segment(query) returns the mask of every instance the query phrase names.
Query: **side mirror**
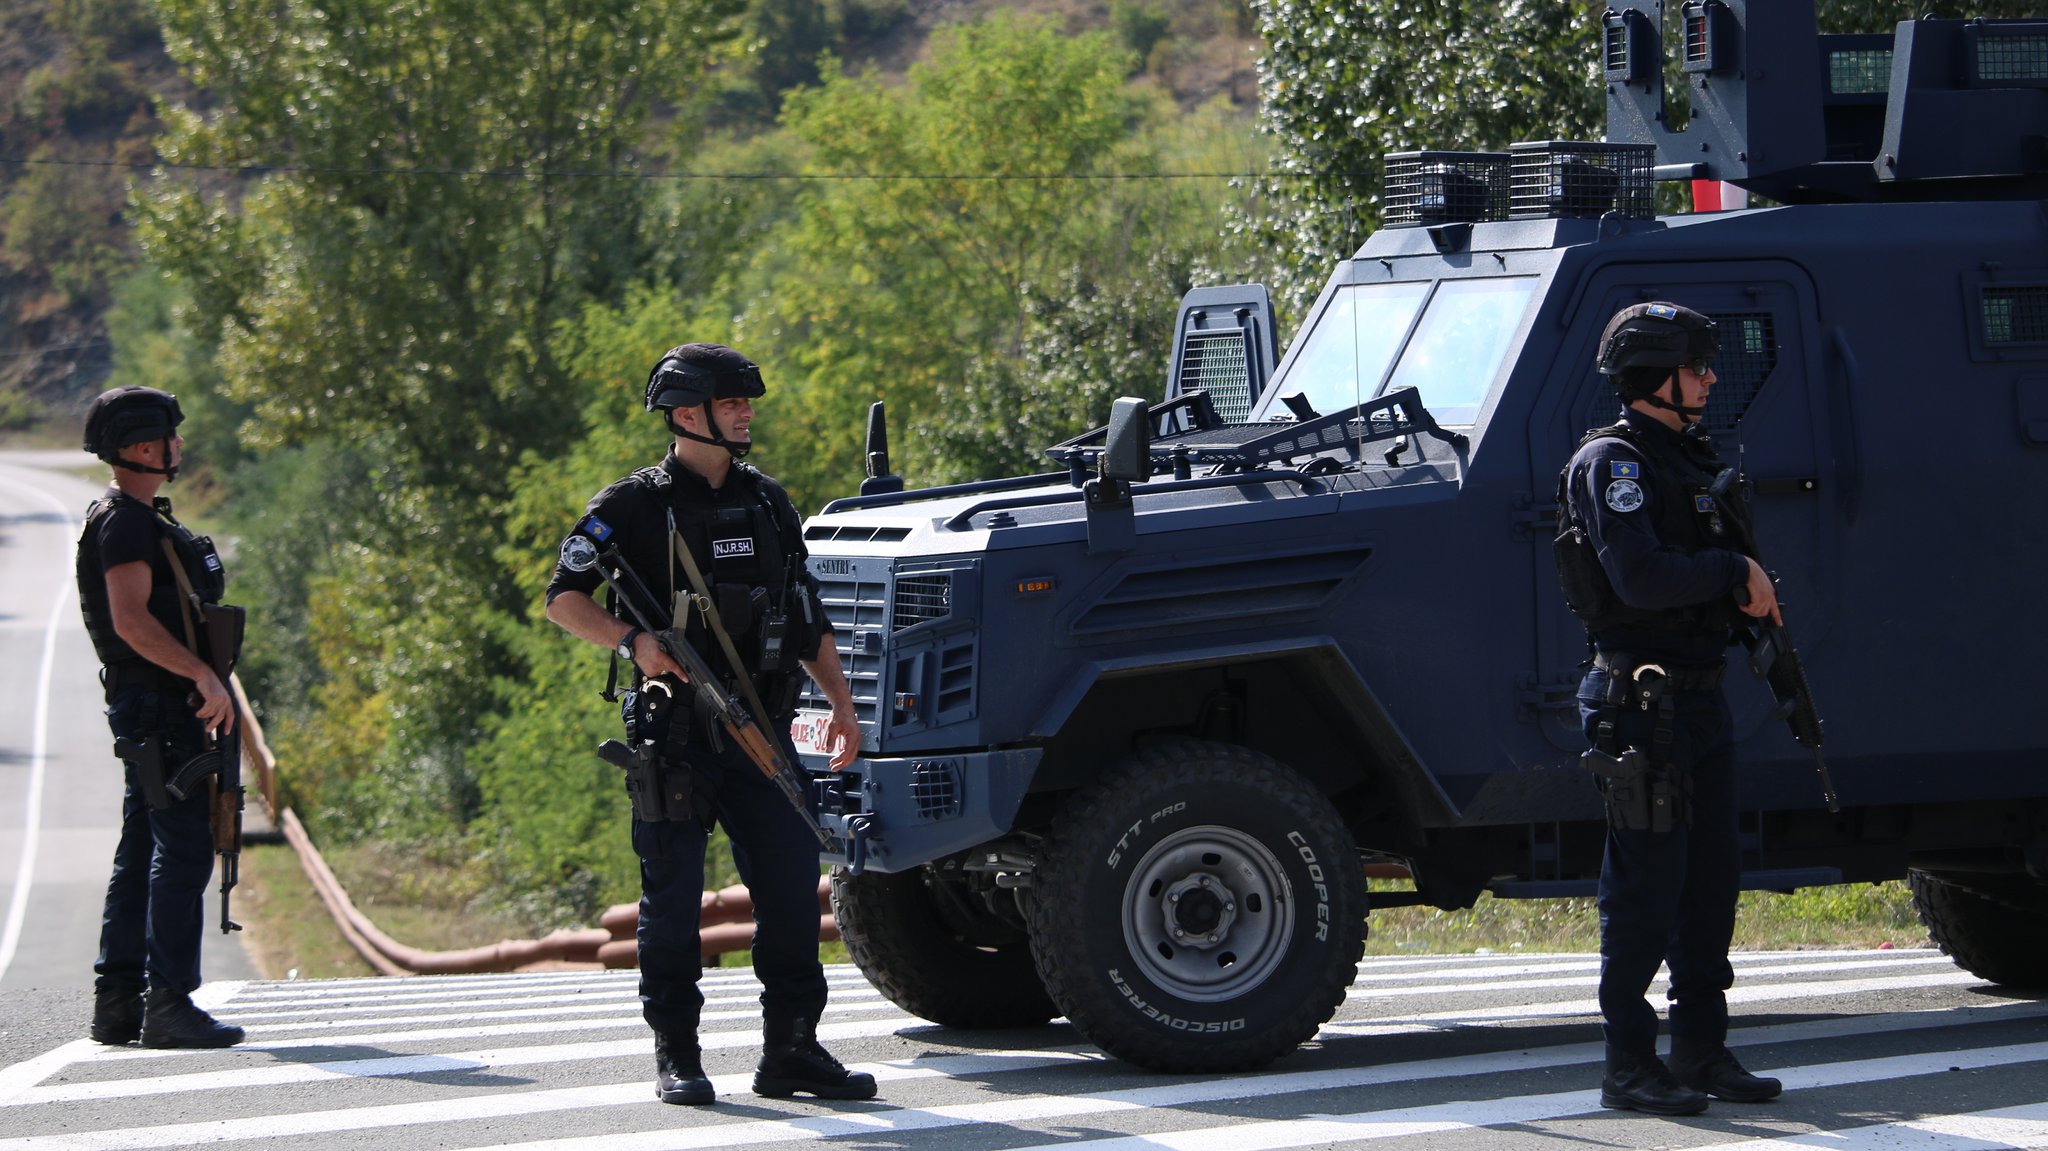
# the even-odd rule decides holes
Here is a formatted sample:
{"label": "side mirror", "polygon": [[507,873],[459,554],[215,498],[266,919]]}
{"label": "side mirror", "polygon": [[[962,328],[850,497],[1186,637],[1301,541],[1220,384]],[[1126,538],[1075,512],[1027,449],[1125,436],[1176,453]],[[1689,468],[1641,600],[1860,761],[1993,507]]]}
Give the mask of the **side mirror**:
{"label": "side mirror", "polygon": [[1106,480],[1132,482],[1148,481],[1152,474],[1150,451],[1151,423],[1150,404],[1142,398],[1122,397],[1113,402],[1099,466],[1101,476]]}

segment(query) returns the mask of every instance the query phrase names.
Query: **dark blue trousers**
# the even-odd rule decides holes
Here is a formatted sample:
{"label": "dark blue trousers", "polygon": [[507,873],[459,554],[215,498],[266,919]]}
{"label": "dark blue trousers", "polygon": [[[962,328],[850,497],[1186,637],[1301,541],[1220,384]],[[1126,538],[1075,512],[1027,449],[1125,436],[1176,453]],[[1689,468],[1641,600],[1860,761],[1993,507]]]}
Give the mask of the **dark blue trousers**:
{"label": "dark blue trousers", "polygon": [[[1734,980],[1728,954],[1734,926],[1740,871],[1731,717],[1723,695],[1718,691],[1679,693],[1674,701],[1672,756],[1676,770],[1691,778],[1690,820],[1665,833],[1608,828],[1598,894],[1601,934],[1600,1004],[1610,1053],[1639,1058],[1654,1054],[1658,1017],[1644,996],[1660,964],[1668,964],[1671,1033],[1673,1054],[1709,1053],[1724,1043],[1727,1025],[1726,992]],[[1613,718],[1622,745],[1649,749],[1657,712],[1602,704],[1608,673],[1594,668],[1583,682],[1579,696],[1582,721],[1590,741],[1603,718]]]}
{"label": "dark blue trousers", "polygon": [[[753,898],[756,929],[752,962],[764,988],[760,998],[767,1027],[803,1019],[816,1020],[823,1012],[828,991],[819,957],[819,845],[800,814],[730,741],[716,753],[693,730],[687,752],[692,762],[717,764],[716,824],[725,828],[741,878]],[[643,1015],[652,1029],[668,1036],[695,1037],[703,1000],[698,984],[702,966],[699,920],[709,828],[696,821],[644,821],[633,820],[632,840],[641,865],[642,893],[637,930]],[[797,757],[785,741],[784,753],[793,764]]]}
{"label": "dark blue trousers", "polygon": [[[214,865],[206,790],[201,789],[163,810],[148,809],[135,767],[126,766],[121,829],[105,898],[99,954],[95,966],[98,987],[112,989],[158,988],[188,994],[199,986],[204,893]],[[173,685],[160,689],[129,686],[112,692],[107,713],[114,736],[140,742],[154,734],[163,739],[165,765],[171,770],[202,750],[203,733],[194,713]]]}

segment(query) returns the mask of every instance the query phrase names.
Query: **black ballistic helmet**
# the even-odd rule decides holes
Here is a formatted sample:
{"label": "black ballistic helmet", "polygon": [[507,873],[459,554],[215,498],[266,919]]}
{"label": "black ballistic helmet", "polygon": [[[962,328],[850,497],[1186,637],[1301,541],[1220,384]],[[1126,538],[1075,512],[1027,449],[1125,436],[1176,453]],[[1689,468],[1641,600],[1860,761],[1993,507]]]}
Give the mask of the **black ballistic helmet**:
{"label": "black ballistic helmet", "polygon": [[[662,412],[670,432],[686,439],[722,446],[736,458],[744,456],[752,445],[727,441],[710,416],[709,406],[714,400],[761,397],[766,391],[757,365],[737,351],[721,344],[699,342],[680,345],[665,353],[650,373],[645,394],[645,410]],[[672,414],[675,409],[703,406],[712,435],[702,436],[678,426]]]}
{"label": "black ballistic helmet", "polygon": [[712,343],[689,343],[669,349],[649,374],[644,407],[649,412],[704,405],[716,399],[755,398],[765,394],[765,387],[756,364],[740,353],[723,345]]}
{"label": "black ballistic helmet", "polygon": [[1613,379],[1623,401],[1641,400],[1695,419],[1705,414],[1703,408],[1685,408],[1664,400],[1655,394],[1680,366],[1713,357],[1718,351],[1718,333],[1711,318],[1684,306],[1660,301],[1633,305],[1614,314],[1603,331],[1597,359],[1598,371]]}
{"label": "black ballistic helmet", "polygon": [[1609,376],[1623,375],[1632,369],[1642,367],[1670,370],[1695,360],[1712,357],[1718,350],[1718,336],[1714,323],[1706,316],[1689,308],[1665,302],[1651,302],[1624,308],[1609,321],[1603,333],[1598,356],[1598,371]]}
{"label": "black ballistic helmet", "polygon": [[140,471],[153,472],[175,478],[176,468],[153,468],[122,461],[119,456],[120,448],[151,440],[170,440],[184,416],[174,395],[157,389],[141,386],[123,386],[106,391],[95,398],[88,408],[85,426],[83,449],[106,462]]}

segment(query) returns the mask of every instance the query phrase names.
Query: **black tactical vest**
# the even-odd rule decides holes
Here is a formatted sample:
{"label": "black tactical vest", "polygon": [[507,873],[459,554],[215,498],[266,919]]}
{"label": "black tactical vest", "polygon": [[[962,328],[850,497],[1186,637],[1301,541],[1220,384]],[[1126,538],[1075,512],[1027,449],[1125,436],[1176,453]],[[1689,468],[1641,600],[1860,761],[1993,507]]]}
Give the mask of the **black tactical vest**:
{"label": "black tactical vest", "polygon": [[[740,484],[744,499],[714,504],[675,498],[675,480],[661,467],[640,468],[634,476],[656,494],[658,505],[672,513],[676,528],[699,563],[720,618],[741,653],[755,671],[768,664],[777,664],[778,676],[757,676],[763,698],[785,694],[783,681],[794,671],[796,630],[782,624],[802,593],[773,510],[761,486],[759,470],[736,460],[729,483]],[[718,648],[703,635],[701,622],[692,618],[687,635],[716,665],[725,662],[712,654]],[[679,570],[674,577],[678,588],[687,587],[687,576]],[[764,641],[778,649],[773,656],[763,650]]]}
{"label": "black tactical vest", "polygon": [[176,637],[184,637],[180,590],[159,542],[168,539],[196,595],[205,603],[219,603],[225,592],[225,569],[211,538],[191,533],[171,515],[171,502],[159,496],[151,506],[118,491],[101,497],[88,507],[77,551],[75,571],[85,629],[103,665],[142,658],[115,632],[99,547],[99,531],[105,520],[124,504],[146,512],[157,534],[148,557],[153,578],[148,604],[149,612]]}
{"label": "black tactical vest", "polygon": [[1602,645],[1650,650],[1698,646],[1703,634],[1718,633],[1724,643],[1727,630],[1742,621],[1732,601],[1656,611],[1630,607],[1616,594],[1586,530],[1573,511],[1571,484],[1573,465],[1579,451],[1601,439],[1619,439],[1641,455],[1661,494],[1655,509],[1655,535],[1665,546],[1688,553],[1711,547],[1734,549],[1733,539],[1722,516],[1745,514],[1740,495],[1732,486],[1718,497],[1708,497],[1717,476],[1705,458],[1696,458],[1643,435],[1625,421],[1585,433],[1559,475],[1556,494],[1560,530],[1554,541],[1554,557],[1568,606],[1585,625],[1591,638]]}

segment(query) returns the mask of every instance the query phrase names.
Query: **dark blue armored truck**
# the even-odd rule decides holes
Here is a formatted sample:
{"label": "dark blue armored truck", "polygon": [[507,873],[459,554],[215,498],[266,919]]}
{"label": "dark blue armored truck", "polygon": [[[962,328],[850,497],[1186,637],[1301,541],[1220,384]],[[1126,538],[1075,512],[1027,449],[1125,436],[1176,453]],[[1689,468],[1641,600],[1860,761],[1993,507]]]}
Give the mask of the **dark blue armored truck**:
{"label": "dark blue armored truck", "polygon": [[[871,427],[871,481],[805,526],[865,726],[862,761],[820,788],[822,824],[843,840],[833,895],[849,953],[885,995],[920,1017],[963,1027],[1032,1025],[1060,1015],[1109,1053],[1157,1069],[1255,1067],[1315,1034],[1354,980],[1370,903],[1463,908],[1478,898],[1589,895],[1599,869],[1604,822],[1573,706],[1587,642],[1556,587],[1554,479],[1584,428],[1610,421],[1619,401],[1592,368],[1603,322],[1623,305],[1668,298],[1712,315],[1721,331],[1709,428],[1751,486],[1759,540],[1820,705],[1840,811],[1826,810],[1810,753],[1793,741],[1765,684],[1735,674],[1746,886],[1767,889],[1908,878],[1933,937],[1971,972],[2005,985],[2048,986],[2048,709],[2037,700],[2048,604],[2048,22],[1915,21],[1888,35],[1817,35],[1810,6],[1771,0],[1671,3],[1623,0],[1597,29],[1611,101],[1607,141],[1517,143],[1506,153],[1413,153],[1389,159],[1385,226],[1333,274],[1281,357],[1263,288],[1202,288],[1185,302],[1165,397],[1119,401],[1106,428],[1052,449],[1046,474],[904,491]],[[1657,216],[1657,182],[1691,179],[1769,199],[1769,206]],[[1367,894],[1366,864],[1405,865],[1415,890]],[[1692,115],[1680,131],[1664,86],[1667,37]]]}

